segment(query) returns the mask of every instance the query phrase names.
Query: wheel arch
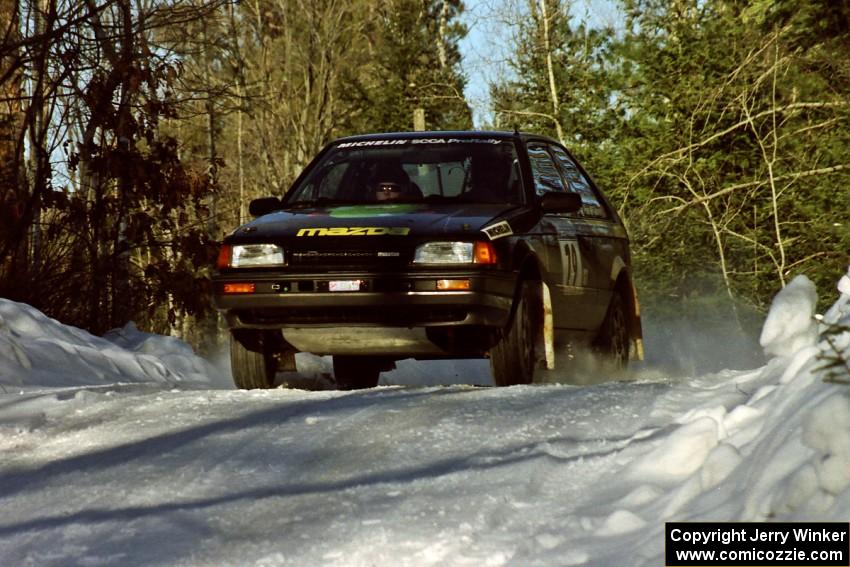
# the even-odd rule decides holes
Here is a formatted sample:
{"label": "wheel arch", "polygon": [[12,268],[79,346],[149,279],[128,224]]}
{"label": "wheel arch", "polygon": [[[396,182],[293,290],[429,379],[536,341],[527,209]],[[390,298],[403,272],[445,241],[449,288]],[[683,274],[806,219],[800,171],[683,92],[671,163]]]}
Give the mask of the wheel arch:
{"label": "wheel arch", "polygon": [[539,258],[530,247],[523,247],[517,266],[518,275],[515,286],[511,311],[505,329],[513,323],[524,282],[534,282],[532,287],[534,306],[532,313],[532,322],[536,331],[534,342],[536,364],[551,369],[555,367],[554,341],[554,328],[550,293],[543,277],[544,270]]}
{"label": "wheel arch", "polygon": [[518,246],[516,251],[518,259],[516,269],[518,276],[515,283],[511,313],[508,321],[508,325],[512,321],[520,295],[523,282],[527,281],[538,282],[543,282],[542,274],[544,273],[539,257],[529,247],[523,246]]}
{"label": "wheel arch", "polygon": [[627,307],[629,333],[632,347],[630,357],[636,360],[644,360],[644,351],[640,304],[630,271],[623,261],[618,257],[612,272],[613,290],[620,295],[625,302]]}
{"label": "wheel arch", "polygon": [[286,344],[280,331],[272,330],[242,329],[231,329],[231,334],[234,340],[238,341],[247,350],[253,352],[262,352],[277,353],[286,350]]}

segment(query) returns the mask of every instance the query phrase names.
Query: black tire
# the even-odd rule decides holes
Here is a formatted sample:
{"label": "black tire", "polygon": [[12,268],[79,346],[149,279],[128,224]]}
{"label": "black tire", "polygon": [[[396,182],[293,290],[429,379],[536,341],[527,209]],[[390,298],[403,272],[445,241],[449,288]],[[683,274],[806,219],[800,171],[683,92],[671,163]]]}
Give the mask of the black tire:
{"label": "black tire", "polygon": [[275,378],[277,367],[277,362],[266,341],[260,339],[254,347],[260,350],[249,350],[235,337],[231,334],[230,344],[231,368],[233,379],[237,388],[244,389],[268,389],[274,387]]}
{"label": "black tire", "polygon": [[615,292],[609,304],[605,319],[600,329],[596,344],[596,351],[602,358],[604,363],[611,366],[615,370],[622,370],[627,367],[629,358],[630,337],[625,301],[620,293]]}
{"label": "black tire", "polygon": [[351,390],[377,387],[379,381],[381,369],[381,362],[368,357],[333,355],[333,370],[338,389],[343,390]]}
{"label": "black tire", "polygon": [[533,382],[536,362],[535,347],[535,321],[534,310],[536,306],[533,282],[524,281],[521,285],[519,297],[511,322],[507,328],[501,332],[501,337],[497,344],[490,350],[490,364],[496,386],[508,386],[518,384],[529,384]]}

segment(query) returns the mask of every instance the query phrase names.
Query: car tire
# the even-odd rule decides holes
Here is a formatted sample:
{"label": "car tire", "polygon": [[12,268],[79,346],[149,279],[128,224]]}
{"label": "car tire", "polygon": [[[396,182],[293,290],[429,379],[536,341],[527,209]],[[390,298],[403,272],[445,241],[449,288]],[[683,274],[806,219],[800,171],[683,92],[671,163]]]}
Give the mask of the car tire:
{"label": "car tire", "polygon": [[536,345],[534,323],[535,296],[532,282],[524,281],[521,285],[519,297],[511,322],[507,328],[501,332],[500,339],[490,352],[490,362],[494,381],[497,386],[508,386],[518,384],[529,384],[533,382],[536,362],[535,349]]}
{"label": "car tire", "polygon": [[602,358],[604,363],[616,371],[625,369],[628,365],[629,355],[629,333],[625,302],[621,294],[614,292],[596,341],[596,351]]}
{"label": "car tire", "polygon": [[249,350],[241,341],[231,334],[230,343],[231,369],[234,382],[238,389],[268,389],[274,387],[275,378],[277,367],[277,362],[266,341],[260,339],[254,347],[260,350]]}
{"label": "car tire", "polygon": [[343,356],[335,355],[333,358],[333,370],[338,389],[343,390],[350,390],[372,388],[377,386],[379,381],[381,369],[379,362],[368,357],[350,356]]}

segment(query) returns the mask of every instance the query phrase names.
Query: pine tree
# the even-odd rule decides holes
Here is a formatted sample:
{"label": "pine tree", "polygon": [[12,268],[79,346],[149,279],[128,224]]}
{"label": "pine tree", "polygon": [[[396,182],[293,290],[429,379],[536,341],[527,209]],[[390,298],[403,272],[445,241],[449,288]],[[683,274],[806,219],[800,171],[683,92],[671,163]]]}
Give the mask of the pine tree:
{"label": "pine tree", "polygon": [[413,130],[413,109],[424,108],[426,128],[436,130],[467,129],[471,127],[471,113],[463,94],[465,80],[460,70],[460,57],[458,43],[466,34],[466,30],[457,20],[463,8],[460,0],[391,0],[372,5],[367,28],[369,59],[356,78],[360,86],[357,118],[351,125],[353,131],[398,131]]}
{"label": "pine tree", "polygon": [[515,125],[559,137],[581,157],[624,215],[633,239],[636,265],[647,296],[656,295],[686,302],[696,298],[725,296],[732,305],[742,299],[761,308],[794,273],[801,272],[828,286],[846,262],[848,230],[838,211],[850,200],[847,156],[848,82],[847,3],[771,0],[744,3],[725,0],[622,0],[625,31],[591,30],[574,21],[564,3],[553,0],[530,0],[515,24],[514,78],[493,86],[494,109],[502,127]]}
{"label": "pine tree", "polygon": [[515,53],[511,61],[514,77],[500,84],[493,85],[491,92],[496,118],[496,127],[503,129],[518,129],[547,134],[567,145],[596,175],[596,181],[607,189],[613,181],[608,172],[616,169],[617,147],[611,140],[616,140],[624,110],[617,97],[619,76],[613,51],[615,37],[612,29],[594,29],[570,16],[569,3],[556,0],[529,0],[527,5],[528,15],[521,11],[517,13]]}

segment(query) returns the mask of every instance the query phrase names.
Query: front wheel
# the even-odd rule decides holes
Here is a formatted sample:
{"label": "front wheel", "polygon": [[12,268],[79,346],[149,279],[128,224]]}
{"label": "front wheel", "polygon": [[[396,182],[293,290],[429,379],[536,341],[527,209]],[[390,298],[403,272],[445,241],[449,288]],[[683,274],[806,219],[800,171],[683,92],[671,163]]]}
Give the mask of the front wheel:
{"label": "front wheel", "polygon": [[500,341],[490,350],[490,362],[495,384],[499,386],[507,386],[517,384],[528,384],[533,382],[536,361],[535,352],[535,321],[534,310],[536,306],[533,282],[524,281],[521,285],[519,297],[511,323],[506,329],[502,331]]}
{"label": "front wheel", "polygon": [[231,369],[234,382],[238,389],[268,389],[273,387],[277,368],[277,361],[268,340],[264,340],[264,336],[258,336],[256,341],[250,341],[251,351],[247,348],[240,339],[231,334],[230,346]]}
{"label": "front wheel", "polygon": [[615,293],[612,298],[596,342],[596,350],[614,370],[622,370],[626,368],[629,357],[629,332],[625,304],[620,293]]}
{"label": "front wheel", "polygon": [[337,387],[342,390],[348,390],[372,388],[377,386],[380,378],[381,366],[380,362],[368,357],[348,356],[333,355],[333,369]]}

